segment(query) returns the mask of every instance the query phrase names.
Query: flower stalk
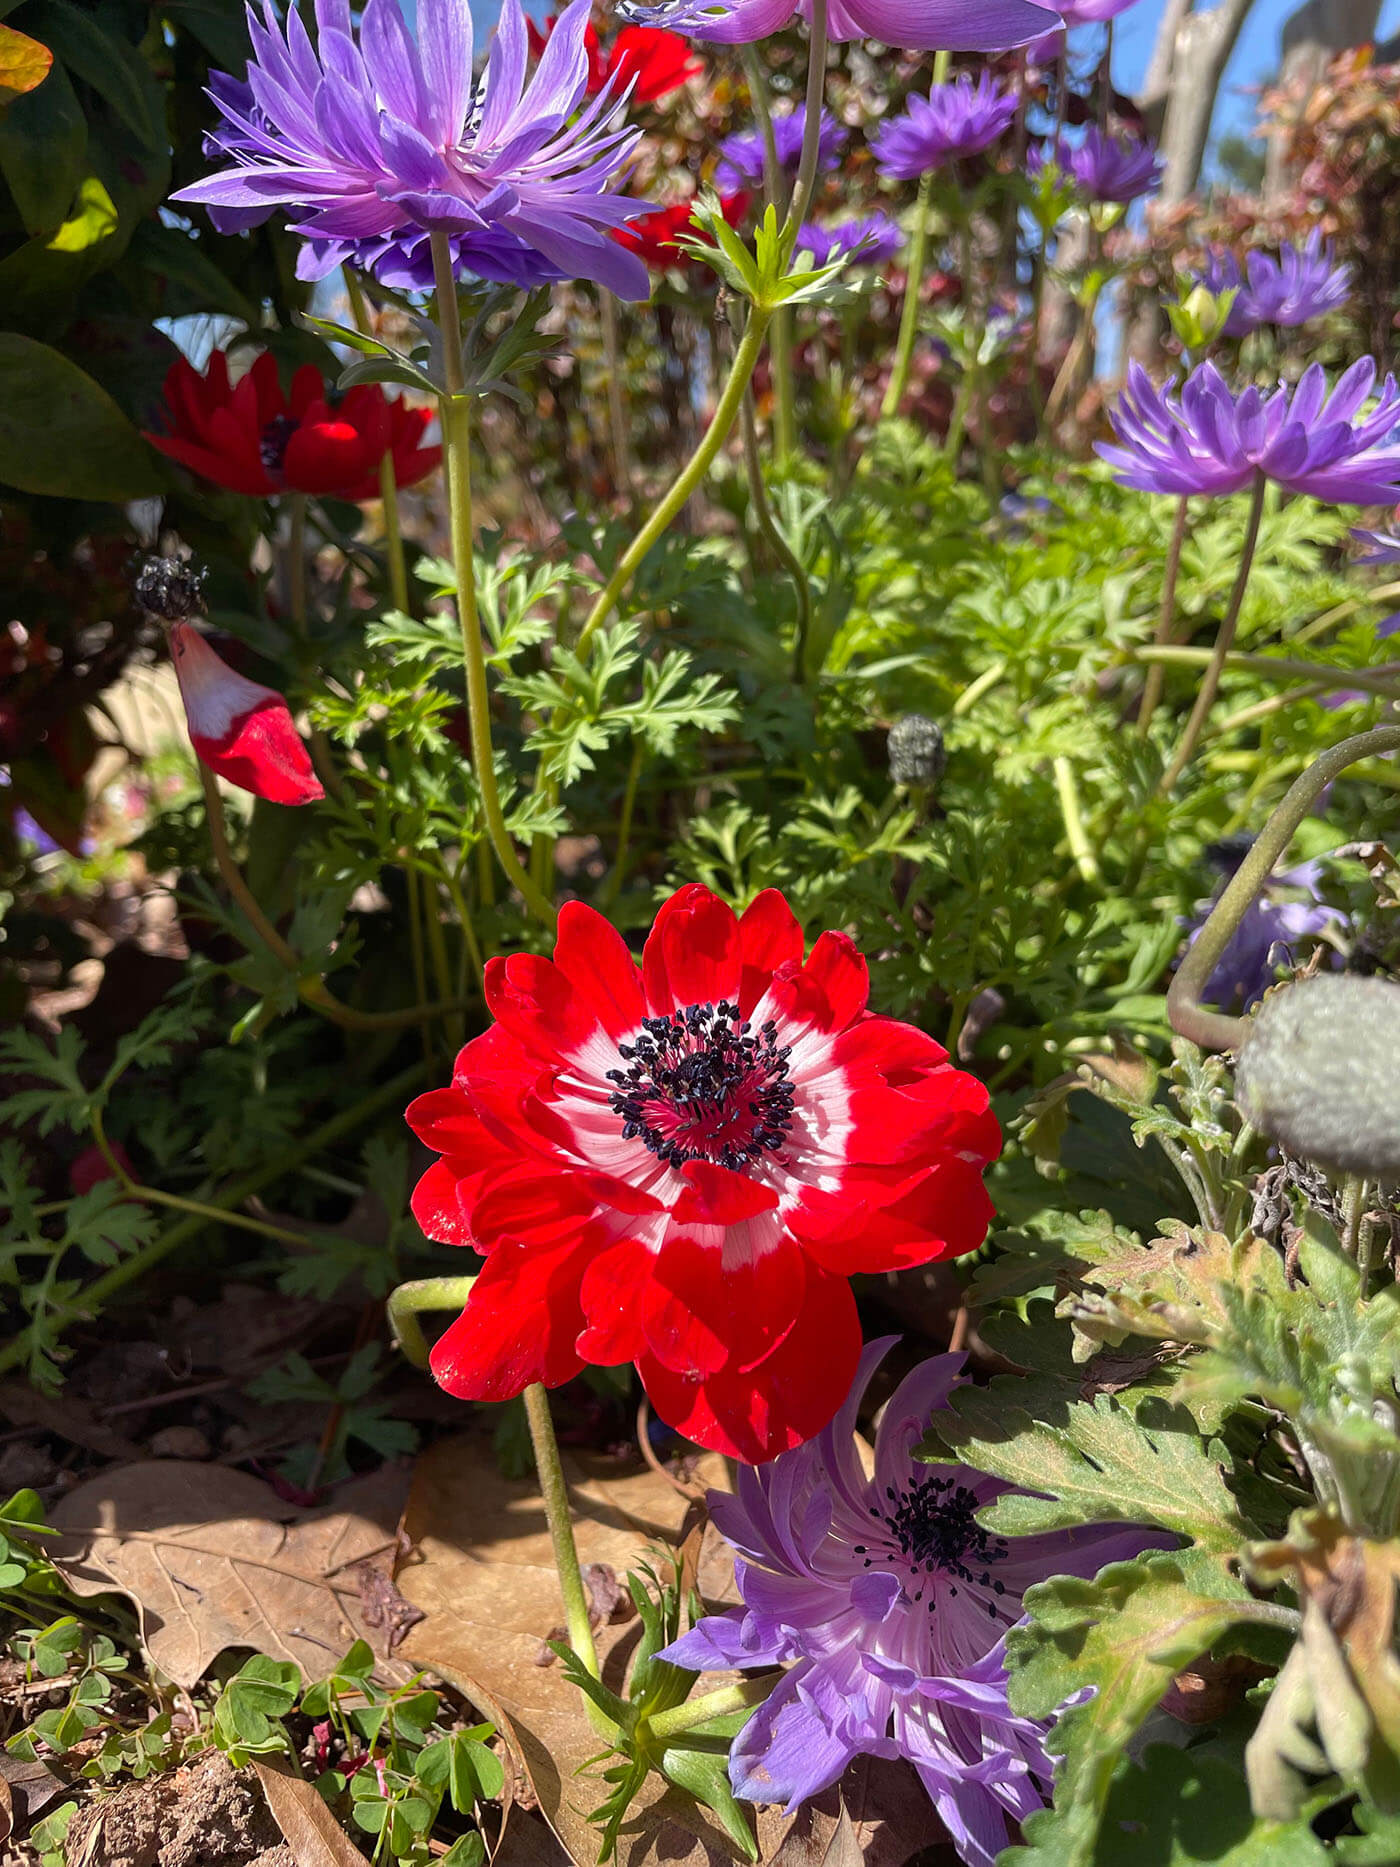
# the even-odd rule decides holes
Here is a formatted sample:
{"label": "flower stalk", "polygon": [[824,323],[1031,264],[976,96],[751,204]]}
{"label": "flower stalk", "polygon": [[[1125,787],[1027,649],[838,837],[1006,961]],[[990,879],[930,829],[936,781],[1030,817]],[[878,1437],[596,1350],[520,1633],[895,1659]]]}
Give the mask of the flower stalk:
{"label": "flower stalk", "polygon": [[934,177],[933,171],[927,171],[919,181],[914,222],[906,257],[906,277],[900,324],[891,374],[881,408],[881,419],[888,419],[897,413],[908,385],[919,322],[921,289],[929,238]]}
{"label": "flower stalk", "polygon": [[[1161,647],[1169,645],[1175,627],[1176,593],[1181,558],[1189,522],[1189,495],[1182,494],[1179,498],[1169,542],[1165,566],[1161,605],[1152,646]],[[1136,727],[1137,738],[1147,740],[1155,711],[1160,701],[1165,681],[1165,663],[1158,662],[1150,665],[1142,696]]]}
{"label": "flower stalk", "polygon": [[546,1389],[537,1381],[524,1388],[523,1397],[563,1600],[570,1646],[593,1679],[601,1676],[573,1530],[568,1495]]}
{"label": "flower stalk", "polygon": [[668,1744],[678,1737],[721,1717],[725,1717],[763,1702],[771,1692],[774,1682],[773,1673],[767,1673],[761,1677],[744,1679],[655,1714],[646,1721],[646,1733],[656,1745]]}

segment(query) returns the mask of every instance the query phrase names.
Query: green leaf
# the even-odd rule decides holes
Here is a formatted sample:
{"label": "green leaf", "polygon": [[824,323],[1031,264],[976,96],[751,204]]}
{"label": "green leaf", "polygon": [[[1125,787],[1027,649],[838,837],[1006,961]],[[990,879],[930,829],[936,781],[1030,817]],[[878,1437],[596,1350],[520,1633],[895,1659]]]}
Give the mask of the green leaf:
{"label": "green leaf", "polygon": [[1074,1694],[1093,1688],[1093,1698],[1062,1713],[1047,1741],[1047,1749],[1063,1759],[1056,1778],[1057,1807],[1070,1812],[1064,1867],[1087,1867],[1098,1860],[1093,1846],[1116,1766],[1125,1745],[1160,1700],[1176,1675],[1237,1621],[1257,1616],[1257,1607],[1241,1584],[1200,1558],[1158,1554],[1108,1566],[1093,1581],[1063,1576],[1030,1588],[1023,1599],[1028,1623],[1007,1633],[1011,1706],[1023,1715],[1048,1719]]}
{"label": "green leaf", "polygon": [[1221,1553],[1234,1551],[1251,1530],[1242,1520],[1223,1475],[1224,1448],[1204,1440],[1189,1412],[1154,1401],[1142,1404],[1136,1416],[1107,1394],[1089,1402],[1061,1403],[1054,1419],[1034,1418],[1020,1404],[1020,1378],[1003,1377],[982,1388],[967,1386],[955,1391],[949,1411],[938,1414],[920,1455],[938,1463],[951,1458],[1010,1481],[1024,1492],[1008,1493],[978,1514],[980,1522],[994,1534],[1015,1537],[1103,1522],[1152,1523]]}
{"label": "green leaf", "polygon": [[706,1753],[678,1746],[664,1750],[660,1762],[662,1774],[713,1812],[742,1857],[750,1861],[758,1861],[759,1851],[751,1823],[735,1800],[728,1778],[728,1760],[725,1754]]}
{"label": "green leaf", "polygon": [[26,15],[72,74],[97,91],[111,107],[116,116],[147,149],[165,147],[164,97],[145,58],[133,43],[117,31],[106,32],[98,21],[102,16],[83,11],[66,0],[32,0]]}
{"label": "green leaf", "polygon": [[17,98],[0,113],[0,171],[9,187],[26,232],[46,237],[55,233],[65,221],[87,167],[88,128],[70,80],[59,65],[36,88]]}
{"label": "green leaf", "polygon": [[0,479],[26,492],[76,499],[121,502],[158,492],[163,482],[154,455],[106,391],[69,360],[49,346],[14,332],[0,332]]}
{"label": "green leaf", "polygon": [[438,1862],[438,1867],[486,1867],[487,1853],[483,1839],[478,1832],[473,1831],[457,1838]]}

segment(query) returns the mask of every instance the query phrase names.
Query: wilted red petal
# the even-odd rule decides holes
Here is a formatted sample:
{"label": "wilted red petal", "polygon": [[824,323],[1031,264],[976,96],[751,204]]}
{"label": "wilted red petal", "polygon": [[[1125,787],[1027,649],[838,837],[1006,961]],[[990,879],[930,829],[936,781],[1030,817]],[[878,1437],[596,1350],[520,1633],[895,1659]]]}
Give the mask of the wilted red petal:
{"label": "wilted red petal", "polygon": [[231,783],[273,803],[296,806],[318,800],[325,795],[284,699],[271,689],[252,682],[228,666],[191,623],[175,623],[170,631],[172,656],[192,743],[200,761]]}

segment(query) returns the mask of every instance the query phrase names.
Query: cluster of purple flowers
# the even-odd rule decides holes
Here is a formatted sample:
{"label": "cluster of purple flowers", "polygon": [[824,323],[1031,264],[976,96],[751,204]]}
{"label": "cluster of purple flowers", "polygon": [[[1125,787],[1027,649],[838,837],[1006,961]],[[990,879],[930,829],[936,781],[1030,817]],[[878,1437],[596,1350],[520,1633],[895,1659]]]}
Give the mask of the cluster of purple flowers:
{"label": "cluster of purple flowers", "polygon": [[[739,132],[720,140],[719,160],[714,177],[715,187],[723,194],[761,185],[764,179],[765,141],[761,131]],[[800,103],[788,113],[773,115],[774,139],[779,166],[790,176],[798,169],[806,128],[806,107]],[[818,168],[825,173],[836,168],[849,134],[823,109],[818,124]]]}
{"label": "cluster of purple flowers", "polygon": [[[1297,964],[1300,941],[1320,939],[1331,930],[1346,928],[1347,916],[1324,900],[1319,887],[1323,864],[1313,860],[1272,875],[1243,916],[1203,990],[1203,999],[1223,1009],[1248,1012],[1277,980],[1277,956]],[[1243,862],[1251,839],[1215,845],[1208,854],[1222,875],[1222,888]],[[1214,904],[1214,900],[1200,904],[1191,923],[1188,947],[1195,942]],[[1333,964],[1340,964],[1340,954],[1333,954]]]}
{"label": "cluster of purple flowers", "polygon": [[1240,336],[1264,326],[1297,327],[1345,304],[1352,287],[1352,267],[1337,263],[1331,242],[1323,244],[1320,229],[1315,229],[1301,249],[1285,244],[1277,258],[1258,249],[1246,253],[1243,270],[1237,257],[1229,251],[1213,251],[1197,277],[1215,295],[1232,288],[1236,294],[1223,328],[1227,335]]}
{"label": "cluster of purple flowers", "polygon": [[1073,182],[1078,192],[1091,202],[1126,204],[1154,191],[1160,185],[1164,171],[1152,143],[1110,135],[1094,126],[1077,145],[1062,139],[1052,148],[1030,150],[1027,160],[1028,170],[1033,176],[1050,164]]}
{"label": "cluster of purple flowers", "polygon": [[1139,364],[1130,365],[1126,387],[1110,416],[1118,444],[1099,444],[1097,452],[1115,468],[1121,482],[1139,490],[1179,494],[1230,494],[1248,487],[1259,474],[1294,492],[1335,503],[1377,504],[1393,502],[1400,487],[1400,446],[1393,438],[1400,419],[1400,391],[1388,375],[1371,412],[1361,413],[1375,386],[1376,365],[1365,357],[1346,370],[1330,393],[1322,366],[1311,364],[1293,390],[1284,385],[1267,394],[1251,384],[1236,398],[1212,363],[1201,364],[1186,380],[1178,395],[1156,387]]}
{"label": "cluster of purple flowers", "polygon": [[982,153],[1000,138],[1016,115],[1019,100],[982,72],[975,83],[969,75],[962,74],[952,83],[933,86],[927,98],[911,94],[905,110],[881,125],[869,140],[878,166],[890,180],[912,180],[956,160]]}
{"label": "cluster of purple flowers", "polygon": [[873,1477],[865,1475],[854,1437],[866,1388],[893,1342],[889,1337],[866,1347],[854,1386],[842,1410],[817,1439],[760,1467],[739,1467],[736,1494],[710,1493],[712,1519],[736,1551],[735,1576],[744,1607],[703,1619],[662,1656],[697,1670],[781,1666],[788,1668],[731,1746],[730,1775],[737,1796],[795,1806],[833,1784],[857,1756],[906,1757],[913,1763],[962,1859],[972,1867],[990,1867],[1008,1839],[1007,1820],[1021,1821],[1044,1805],[1053,1769],[1043,1747],[1044,1727],[1011,1711],[1003,1656],[1005,1631],[1020,1619],[1023,1591],[1052,1574],[1091,1575],[1161,1539],[1119,1524],[1005,1541],[980,1528],[976,1513],[1009,1487],[968,1468],[919,1463],[913,1456],[933,1411],[945,1405],[964,1364],[961,1354],[937,1355],[905,1378],[884,1409],[875,1441]]}
{"label": "cluster of purple flowers", "polygon": [[903,246],[903,236],[897,224],[887,216],[879,212],[830,225],[804,224],[797,238],[797,250],[811,254],[815,266],[821,268],[843,258],[865,265],[883,265],[896,256]]}
{"label": "cluster of purple flowers", "polygon": [[[888,46],[914,50],[999,51],[1022,45],[1060,27],[1060,9],[1031,4],[1031,0],[920,0],[916,7],[907,0],[829,0],[827,33],[836,42],[872,38]],[[810,19],[810,0],[652,0],[622,0],[620,10],[625,18],[719,44],[749,44],[770,37],[799,16]]]}

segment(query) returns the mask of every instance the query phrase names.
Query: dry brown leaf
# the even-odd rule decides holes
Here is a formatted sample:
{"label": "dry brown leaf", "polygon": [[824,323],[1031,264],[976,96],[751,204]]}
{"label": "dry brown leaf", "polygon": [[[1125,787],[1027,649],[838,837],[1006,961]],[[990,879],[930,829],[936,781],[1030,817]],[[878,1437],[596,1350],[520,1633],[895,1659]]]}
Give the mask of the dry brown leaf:
{"label": "dry brown leaf", "polygon": [[917,1857],[923,1867],[957,1867],[958,1857],[917,1775],[908,1763],[881,1759],[857,1758],[837,1784],[801,1808],[789,1821],[776,1810],[766,1808],[759,1817],[758,1832],[764,1860],[775,1867],[905,1867]]}
{"label": "dry brown leaf", "polygon": [[[573,1860],[591,1867],[598,1855],[598,1831],[586,1819],[606,1788],[575,1773],[601,1749],[578,1695],[557,1664],[539,1665],[541,1644],[563,1617],[544,1510],[533,1482],[502,1478],[487,1438],[465,1435],[433,1447],[418,1460],[405,1524],[418,1555],[397,1573],[398,1587],[427,1617],[408,1633],[399,1653],[443,1676],[498,1722],[520,1755],[543,1813]],[[689,1500],[648,1467],[620,1468],[617,1461],[565,1453],[580,1561],[606,1564],[623,1576],[680,1535]],[[711,1818],[653,1777],[618,1842],[618,1867],[663,1861],[670,1867],[730,1862],[731,1850]],[[634,1620],[600,1627],[597,1639],[605,1682],[620,1687],[641,1629]],[[699,1566],[699,1587],[708,1600],[732,1598],[732,1566],[713,1532]],[[714,1487],[728,1484],[723,1460],[707,1454],[699,1476]]]}
{"label": "dry brown leaf", "polygon": [[369,1867],[366,1858],[336,1821],[325,1801],[310,1782],[291,1773],[284,1765],[255,1757],[252,1764],[272,1814],[299,1867]]}
{"label": "dry brown leaf", "polygon": [[8,1839],[13,1832],[22,1839],[42,1809],[64,1789],[64,1782],[41,1762],[28,1760],[0,1749],[0,1842]]}
{"label": "dry brown leaf", "polygon": [[84,1401],[66,1394],[46,1395],[17,1380],[0,1381],[0,1414],[11,1427],[28,1427],[47,1432],[105,1458],[136,1460],[143,1454],[141,1447],[97,1418],[93,1408]]}
{"label": "dry brown leaf", "polygon": [[270,1486],[247,1474],[211,1464],[158,1460],[115,1468],[75,1488],[51,1511],[51,1522],[64,1536],[47,1549],[73,1592],[87,1596],[115,1590],[134,1600],[150,1660],[178,1684],[190,1688],[225,1647],[246,1647],[297,1663],[309,1678],[323,1677],[363,1630],[356,1563],[377,1558],[385,1562],[396,1546],[397,1523],[406,1485],[405,1474],[390,1468],[341,1488],[335,1506],[299,1513],[280,1500]]}

